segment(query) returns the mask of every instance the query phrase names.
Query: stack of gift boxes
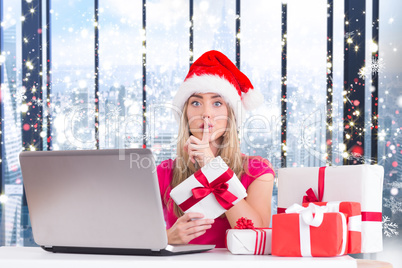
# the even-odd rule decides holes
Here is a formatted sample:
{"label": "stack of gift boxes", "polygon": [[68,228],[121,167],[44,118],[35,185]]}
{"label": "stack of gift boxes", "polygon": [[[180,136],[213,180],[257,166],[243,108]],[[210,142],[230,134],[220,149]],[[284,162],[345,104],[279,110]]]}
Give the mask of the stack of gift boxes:
{"label": "stack of gift boxes", "polygon": [[[374,165],[354,165],[354,166],[291,168],[280,169],[278,173],[278,213],[272,216],[272,228],[263,229],[254,227],[247,219],[240,219],[235,229],[228,230],[226,236],[227,249],[234,254],[270,254],[278,256],[288,256],[299,257],[303,256],[328,257],[360,253],[372,253],[382,251],[382,198],[384,170],[382,166]],[[238,179],[219,156],[172,190],[171,195],[174,201],[186,212],[202,212],[206,218],[216,218],[233,206],[247,195],[246,191]]]}

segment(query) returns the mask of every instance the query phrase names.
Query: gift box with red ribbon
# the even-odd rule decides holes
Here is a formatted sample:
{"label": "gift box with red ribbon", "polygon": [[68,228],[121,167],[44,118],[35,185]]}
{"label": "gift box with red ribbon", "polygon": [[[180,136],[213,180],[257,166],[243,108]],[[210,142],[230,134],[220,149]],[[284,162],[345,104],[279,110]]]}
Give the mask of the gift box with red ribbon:
{"label": "gift box with red ribbon", "polygon": [[173,189],[170,194],[175,203],[186,213],[189,212],[198,212],[203,214],[204,218],[215,219],[232,207],[238,202],[247,196],[246,190],[232,170],[227,165],[219,156],[212,160],[206,165],[185,180]]}
{"label": "gift box with red ribbon", "polygon": [[338,256],[346,254],[347,244],[347,229],[346,218],[344,214],[340,212],[327,212],[328,208],[315,205],[311,203],[306,209],[296,203],[286,210],[286,213],[278,214],[272,216],[272,255],[294,257],[304,257],[308,256],[319,257],[329,257]]}
{"label": "gift box with red ribbon", "polygon": [[[313,204],[320,206],[326,206],[329,212],[341,212],[345,214],[347,220],[348,232],[348,243],[347,254],[354,254],[361,253],[361,227],[362,223],[361,218],[361,208],[360,203],[356,202],[348,202],[333,201],[329,202],[313,202]],[[310,203],[303,203],[302,206],[307,208]]]}
{"label": "gift box with red ribbon", "polygon": [[325,167],[287,168],[279,169],[278,176],[278,213],[282,212],[294,203],[301,204],[305,202],[347,201],[360,203],[362,220],[361,233],[361,253],[370,253],[382,251],[383,246],[382,239],[382,198],[384,170],[382,166],[376,165],[354,165],[352,166]]}
{"label": "gift box with red ribbon", "polygon": [[227,248],[232,254],[247,255],[267,255],[271,254],[271,243],[272,229],[228,229],[226,235],[226,244]]}
{"label": "gift box with red ribbon", "polygon": [[226,247],[232,254],[247,255],[267,255],[271,254],[271,246],[272,228],[255,228],[251,220],[244,218],[240,218],[237,222],[237,224],[234,229],[228,229],[226,233]]}

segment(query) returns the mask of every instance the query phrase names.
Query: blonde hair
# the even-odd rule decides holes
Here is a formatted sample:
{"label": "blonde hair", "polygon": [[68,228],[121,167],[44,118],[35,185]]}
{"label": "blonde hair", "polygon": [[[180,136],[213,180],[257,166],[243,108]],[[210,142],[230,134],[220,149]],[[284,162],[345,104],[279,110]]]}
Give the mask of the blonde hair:
{"label": "blonde hair", "polygon": [[[221,143],[218,147],[217,155],[221,157],[223,160],[236,175],[240,179],[243,174],[245,173],[251,176],[248,170],[248,159],[257,157],[250,157],[242,154],[240,150],[240,142],[238,136],[234,112],[232,108],[227,104],[228,114],[227,129],[222,136],[223,139]],[[184,149],[184,145],[190,136],[189,121],[188,123],[187,113],[188,99],[184,105],[180,121],[177,146],[177,157],[175,161],[173,172],[173,177],[170,186],[171,190],[200,169],[197,163],[193,164],[190,160],[188,153]],[[174,214],[178,217],[184,215],[183,211],[180,208],[171,198],[167,199],[168,188],[164,196],[169,210],[171,206],[171,202],[173,202],[173,208]],[[270,163],[266,160],[260,157],[259,158],[270,166]]]}

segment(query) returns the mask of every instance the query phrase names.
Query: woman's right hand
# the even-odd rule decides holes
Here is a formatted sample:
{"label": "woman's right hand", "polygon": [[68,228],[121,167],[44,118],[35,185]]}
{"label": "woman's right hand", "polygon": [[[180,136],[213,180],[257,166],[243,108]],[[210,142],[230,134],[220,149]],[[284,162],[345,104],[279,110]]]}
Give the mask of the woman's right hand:
{"label": "woman's right hand", "polygon": [[180,217],[171,228],[167,230],[168,242],[170,244],[187,244],[192,240],[204,234],[208,228],[209,230],[214,222],[214,219],[200,219],[204,217],[202,213],[189,212]]}

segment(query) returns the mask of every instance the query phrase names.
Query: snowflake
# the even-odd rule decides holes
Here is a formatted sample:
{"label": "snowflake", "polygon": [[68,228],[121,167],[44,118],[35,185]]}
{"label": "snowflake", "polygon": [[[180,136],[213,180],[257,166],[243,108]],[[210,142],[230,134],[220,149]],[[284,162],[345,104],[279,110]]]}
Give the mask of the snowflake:
{"label": "snowflake", "polygon": [[42,99],[32,99],[32,104],[34,104],[35,106],[35,103],[38,107],[42,107],[44,104],[44,103]]}
{"label": "snowflake", "polygon": [[84,118],[85,117],[83,113],[74,113],[74,118],[73,116],[72,120],[77,122],[81,122]]}
{"label": "snowflake", "polygon": [[88,107],[87,116],[90,118],[95,116],[95,108],[93,107]]}
{"label": "snowflake", "polygon": [[14,95],[16,102],[20,103],[28,98],[26,96],[25,94],[25,91],[21,90],[17,92]]}
{"label": "snowflake", "polygon": [[345,39],[351,38],[355,35],[354,31],[350,31],[352,32],[346,32],[345,35]]}
{"label": "snowflake", "polygon": [[118,117],[121,111],[122,110],[120,106],[115,106],[110,108],[109,106],[109,112],[107,114],[108,116],[113,117]]}
{"label": "snowflake", "polygon": [[393,181],[395,182],[389,183],[390,188],[391,187],[396,188],[402,188],[402,180],[401,182],[397,181]]}
{"label": "snowflake", "polygon": [[370,66],[371,72],[374,76],[377,73],[381,73],[383,72],[385,68],[385,64],[382,58],[381,59],[377,59],[373,58],[371,63]]}
{"label": "snowflake", "polygon": [[385,204],[384,202],[383,207],[385,207],[390,208],[392,213],[394,214],[398,212],[402,212],[402,202],[397,201],[394,196],[389,197],[391,198],[384,198]]}
{"label": "snowflake", "polygon": [[130,143],[140,143],[144,140],[146,141],[150,141],[150,139],[149,135],[145,134],[135,134],[132,136],[126,136],[125,138],[125,142]]}
{"label": "snowflake", "polygon": [[365,79],[367,74],[366,73],[366,67],[361,67],[363,68],[359,69],[358,76],[359,78],[364,80]]}
{"label": "snowflake", "polygon": [[73,117],[72,120],[78,122],[80,122],[84,120],[88,120],[92,118],[95,114],[95,111],[91,109],[92,110],[84,110],[82,109],[77,112],[72,113]]}
{"label": "snowflake", "polygon": [[396,223],[390,222],[390,218],[386,216],[384,216],[383,219],[382,224],[384,232],[384,236],[385,235],[388,237],[392,237],[394,234],[395,236],[399,235],[399,234],[398,230],[397,232],[398,226]]}

